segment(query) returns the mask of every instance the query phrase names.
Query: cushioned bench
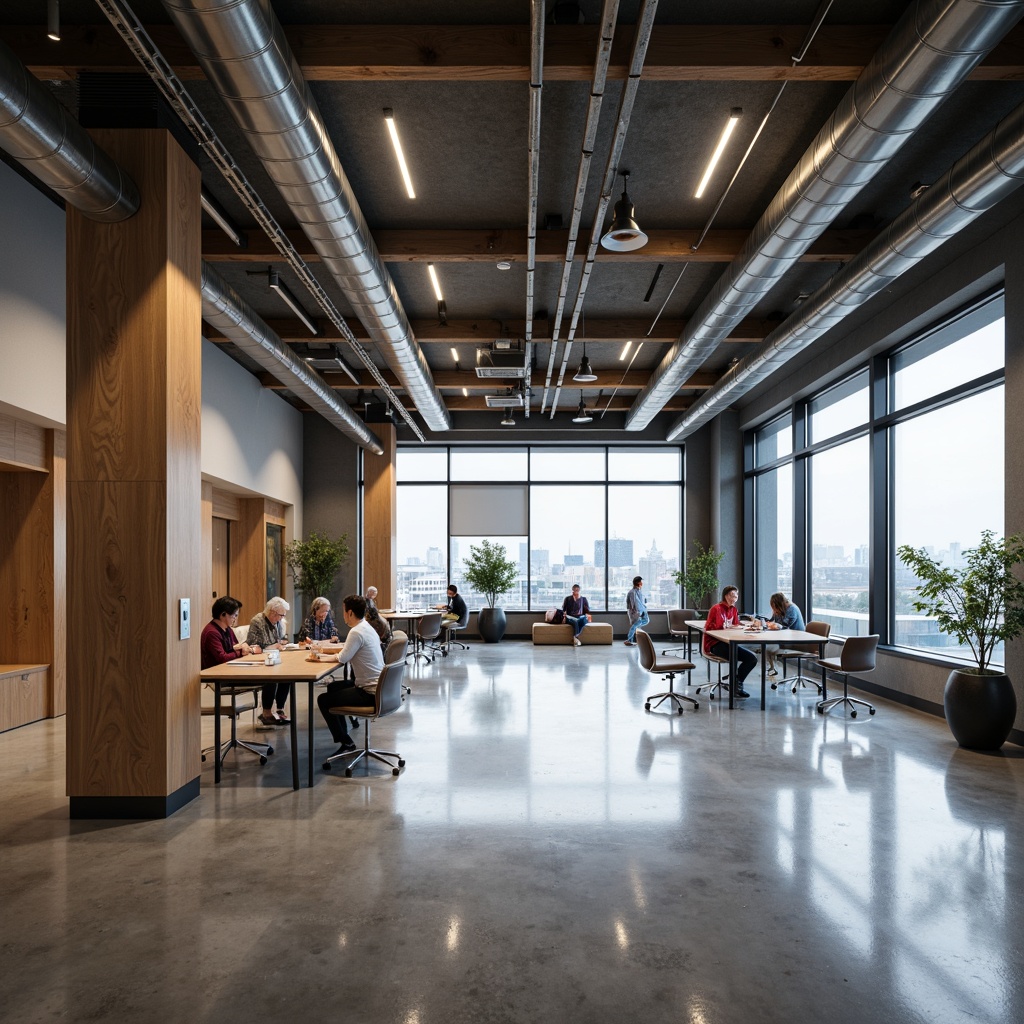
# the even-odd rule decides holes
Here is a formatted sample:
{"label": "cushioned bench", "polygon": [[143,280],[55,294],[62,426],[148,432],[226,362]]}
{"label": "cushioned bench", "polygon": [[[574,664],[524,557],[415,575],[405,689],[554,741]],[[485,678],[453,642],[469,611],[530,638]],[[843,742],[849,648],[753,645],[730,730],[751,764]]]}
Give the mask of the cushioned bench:
{"label": "cushioned bench", "polygon": [[[571,625],[565,623],[559,624],[539,622],[533,624],[532,631],[533,643],[537,645],[572,645],[573,630]],[[580,638],[583,645],[611,645],[613,641],[613,629],[610,623],[591,622],[582,631]]]}

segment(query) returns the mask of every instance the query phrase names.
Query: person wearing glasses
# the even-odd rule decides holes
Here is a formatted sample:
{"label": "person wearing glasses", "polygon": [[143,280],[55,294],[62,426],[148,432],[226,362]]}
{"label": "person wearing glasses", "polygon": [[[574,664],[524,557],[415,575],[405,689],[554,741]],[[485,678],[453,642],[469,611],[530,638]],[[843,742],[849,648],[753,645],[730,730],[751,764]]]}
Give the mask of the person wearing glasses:
{"label": "person wearing glasses", "polygon": [[[282,623],[291,606],[281,597],[273,597],[267,603],[263,612],[257,614],[250,620],[248,638],[252,644],[258,645],[256,650],[282,649],[287,645]],[[292,684],[288,682],[267,684],[262,690],[262,709],[256,720],[265,728],[272,728],[279,725],[288,725],[291,721],[284,709]]]}
{"label": "person wearing glasses", "polygon": [[212,619],[204,628],[201,634],[201,668],[206,669],[247,655],[261,653],[260,648],[251,646],[247,643],[238,641],[233,628],[237,623],[241,603],[229,596],[217,598],[212,607]]}
{"label": "person wearing glasses", "polygon": [[[705,625],[703,644],[703,652],[728,660],[730,644],[708,637],[708,631],[732,628],[739,626],[739,618],[736,606],[739,594],[737,587],[729,585],[723,589],[721,601],[710,609]],[[757,659],[753,652],[741,646],[737,650],[738,667],[734,690],[734,698],[747,698],[751,695],[743,687],[744,680],[757,663]],[[729,680],[728,673],[723,679]]]}

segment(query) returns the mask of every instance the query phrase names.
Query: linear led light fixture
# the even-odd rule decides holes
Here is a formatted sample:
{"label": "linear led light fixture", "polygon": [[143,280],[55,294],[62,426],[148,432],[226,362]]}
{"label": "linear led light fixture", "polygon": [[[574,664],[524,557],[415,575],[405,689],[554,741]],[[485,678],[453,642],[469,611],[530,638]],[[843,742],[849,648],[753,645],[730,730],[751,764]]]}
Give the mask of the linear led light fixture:
{"label": "linear led light fixture", "polygon": [[632,344],[632,340],[626,342],[621,352],[619,357],[619,361],[624,361],[629,351]]}
{"label": "linear led light fixture", "polygon": [[450,350],[453,360],[457,366],[459,362],[459,356],[456,348],[452,347]]}
{"label": "linear led light fixture", "polygon": [[247,247],[247,240],[244,234],[232,223],[227,214],[221,206],[203,187],[201,193],[201,204],[202,208],[224,232],[236,246],[243,248]]}
{"label": "linear led light fixture", "polygon": [[268,286],[277,292],[283,300],[292,310],[297,317],[315,337],[320,333],[317,326],[285,284],[280,280],[278,271],[272,268],[268,268]]}
{"label": "linear led light fixture", "polygon": [[735,107],[731,111],[730,116],[722,132],[721,136],[695,193],[695,198],[701,198],[720,159],[727,143],[739,119],[742,115],[742,108]]}
{"label": "linear led light fixture", "polygon": [[408,196],[411,200],[416,198],[412,180],[406,162],[395,122],[392,108],[384,108],[384,117]]}
{"label": "linear led light fixture", "polygon": [[427,268],[437,302],[437,308],[439,323],[443,326],[447,326],[446,306],[440,284],[433,263],[428,263]]}
{"label": "linear led light fixture", "polygon": [[59,0],[48,0],[47,11],[47,35],[50,40],[57,41],[61,40],[60,29]]}

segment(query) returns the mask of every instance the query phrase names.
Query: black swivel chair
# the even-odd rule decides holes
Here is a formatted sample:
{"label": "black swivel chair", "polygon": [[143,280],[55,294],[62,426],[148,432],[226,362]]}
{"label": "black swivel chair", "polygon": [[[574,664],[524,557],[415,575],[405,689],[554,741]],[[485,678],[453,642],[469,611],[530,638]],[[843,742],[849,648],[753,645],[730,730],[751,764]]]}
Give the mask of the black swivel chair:
{"label": "black swivel chair", "polygon": [[[248,684],[233,686],[221,684],[221,704],[219,708],[214,704],[202,707],[202,716],[219,714],[230,718],[231,729],[229,738],[223,742],[217,756],[222,767],[228,752],[235,746],[248,750],[259,757],[259,763],[264,766],[275,748],[269,744],[239,739],[237,735],[237,720],[240,715],[248,711],[254,711],[259,705],[261,689]],[[201,750],[201,761],[206,762],[207,754],[215,749],[212,745]],[[212,693],[216,692],[213,684],[206,684]],[[243,702],[239,703],[239,697],[243,698]]]}
{"label": "black swivel chair", "polygon": [[857,714],[856,705],[867,706],[871,715],[875,714],[875,707],[865,700],[848,697],[848,679],[850,674],[860,674],[874,671],[876,664],[876,652],[879,639],[879,634],[865,636],[853,636],[846,639],[839,658],[819,659],[818,663],[822,671],[822,688],[825,684],[826,672],[830,669],[843,675],[843,696],[820,701],[816,704],[818,712],[822,714],[839,704],[848,704],[851,709],[850,717],[855,718]]}
{"label": "black swivel chair", "polygon": [[653,708],[657,707],[667,699],[681,716],[683,712],[683,701],[691,703],[695,711],[699,710],[699,704],[694,698],[674,692],[674,679],[676,675],[685,672],[689,680],[689,674],[695,666],[691,662],[680,659],[664,659],[659,661],[651,638],[644,630],[638,629],[635,634],[639,650],[640,665],[650,673],[668,678],[669,686],[667,691],[650,695],[646,698],[645,710],[652,710],[652,701],[656,701]]}
{"label": "black swivel chair", "polygon": [[336,707],[329,709],[332,714],[365,719],[364,745],[362,750],[337,754],[328,758],[322,765],[323,771],[330,771],[334,762],[342,758],[352,758],[345,768],[345,777],[351,777],[353,768],[360,760],[364,760],[368,771],[370,758],[380,761],[389,767],[396,777],[406,762],[398,753],[370,748],[370,723],[400,709],[403,703],[402,686],[406,666],[403,659],[386,665],[380,675],[375,693],[374,706]]}

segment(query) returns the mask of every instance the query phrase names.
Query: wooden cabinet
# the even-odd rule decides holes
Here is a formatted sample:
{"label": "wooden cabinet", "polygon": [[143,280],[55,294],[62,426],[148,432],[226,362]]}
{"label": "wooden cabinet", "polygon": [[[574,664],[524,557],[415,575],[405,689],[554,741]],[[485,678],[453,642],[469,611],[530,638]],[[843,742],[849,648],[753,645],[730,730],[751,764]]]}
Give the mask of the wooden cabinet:
{"label": "wooden cabinet", "polygon": [[47,683],[49,666],[36,664],[0,664],[0,733],[47,717],[48,705]]}

